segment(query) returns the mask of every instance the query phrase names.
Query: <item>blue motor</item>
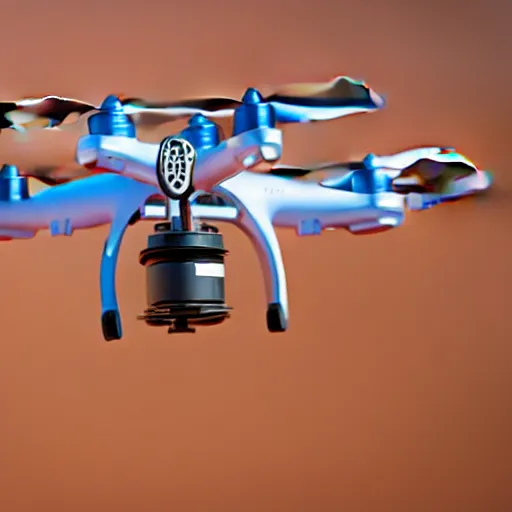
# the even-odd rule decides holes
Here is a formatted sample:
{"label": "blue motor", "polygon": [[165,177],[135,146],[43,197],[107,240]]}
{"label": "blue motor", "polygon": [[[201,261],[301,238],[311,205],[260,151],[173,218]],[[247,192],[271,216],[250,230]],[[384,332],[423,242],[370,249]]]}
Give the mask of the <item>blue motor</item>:
{"label": "blue motor", "polygon": [[389,191],[391,190],[391,178],[378,170],[378,169],[375,165],[375,155],[369,154],[362,160],[362,165],[363,169],[354,172],[352,176],[352,190],[355,192],[367,194],[372,194]]}
{"label": "blue motor", "polygon": [[275,112],[272,106],[264,102],[261,93],[252,87],[246,90],[242,100],[242,104],[235,112],[234,116],[233,135],[237,135],[246,131],[262,127],[272,128],[276,128],[276,117]]}
{"label": "blue motor", "polygon": [[196,114],[190,119],[187,127],[182,131],[180,135],[191,143],[196,151],[206,150],[214,147],[218,145],[220,141],[220,137],[219,128],[216,124],[200,114]]}
{"label": "blue motor", "polygon": [[25,176],[21,176],[15,166],[9,165],[4,165],[0,170],[0,201],[17,201],[27,199],[29,198],[28,180]]}
{"label": "blue motor", "polygon": [[95,135],[106,135],[130,137],[132,138],[136,137],[136,132],[135,125],[131,119],[124,112],[123,107],[119,99],[113,95],[109,95],[103,102],[98,113],[91,115],[88,120],[88,125],[89,133]]}

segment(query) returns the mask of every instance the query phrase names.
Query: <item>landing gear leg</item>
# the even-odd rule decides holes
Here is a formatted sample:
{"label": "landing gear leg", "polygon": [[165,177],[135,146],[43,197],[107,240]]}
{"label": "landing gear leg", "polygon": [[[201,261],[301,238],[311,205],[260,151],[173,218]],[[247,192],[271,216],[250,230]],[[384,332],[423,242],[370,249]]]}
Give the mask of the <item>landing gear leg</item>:
{"label": "landing gear leg", "polygon": [[101,318],[103,335],[106,341],[110,341],[117,340],[122,338],[122,326],[117,299],[116,286],[116,271],[119,251],[124,234],[132,216],[132,211],[130,215],[119,213],[114,219],[111,225],[109,235],[105,243],[102,256],[100,271],[100,281],[102,316]]}
{"label": "landing gear leg", "polygon": [[287,330],[288,324],[288,303],[286,277],[284,265],[278,239],[271,222],[265,213],[258,215],[257,210],[240,205],[240,226],[249,237],[257,253],[263,274],[268,306],[266,316],[268,332],[283,332]]}

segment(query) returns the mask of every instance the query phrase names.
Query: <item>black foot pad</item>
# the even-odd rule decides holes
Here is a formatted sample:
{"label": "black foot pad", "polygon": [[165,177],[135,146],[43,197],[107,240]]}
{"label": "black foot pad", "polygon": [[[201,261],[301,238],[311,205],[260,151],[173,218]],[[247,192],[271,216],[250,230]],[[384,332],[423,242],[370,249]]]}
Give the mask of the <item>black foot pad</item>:
{"label": "black foot pad", "polygon": [[107,310],[102,315],[102,327],[104,339],[107,341],[117,340],[122,338],[122,334],[121,319],[118,311],[114,310]]}
{"label": "black foot pad", "polygon": [[287,320],[284,313],[283,307],[278,303],[269,304],[267,311],[267,327],[269,332],[285,332],[287,328]]}

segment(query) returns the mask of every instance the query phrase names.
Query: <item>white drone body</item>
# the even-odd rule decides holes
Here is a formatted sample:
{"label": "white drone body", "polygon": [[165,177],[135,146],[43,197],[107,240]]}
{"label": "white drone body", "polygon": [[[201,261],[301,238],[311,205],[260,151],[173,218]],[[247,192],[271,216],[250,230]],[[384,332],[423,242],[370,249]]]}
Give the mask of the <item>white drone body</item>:
{"label": "white drone body", "polygon": [[[275,166],[282,153],[282,133],[276,124],[318,121],[378,110],[384,106],[384,99],[362,82],[356,82],[346,77],[338,77],[326,83],[290,85],[265,98],[255,89],[247,89],[241,101],[225,98],[205,98],[157,105],[135,98],[121,100],[113,96],[107,97],[100,107],[59,97],[46,97],[35,103],[9,103],[4,107],[11,110],[4,117],[16,127],[26,114],[47,126],[57,126],[71,112],[84,113],[95,109],[100,111],[88,119],[89,134],[78,140],[75,160],[96,175],[56,185],[35,195],[0,201],[0,238],[29,238],[42,229],[49,229],[53,235],[71,235],[73,231],[110,223],[110,231],[104,247],[100,273],[102,312],[117,321],[119,333],[108,339],[121,338],[120,318],[115,285],[116,264],[123,236],[128,226],[138,220],[169,220],[174,204],[165,197],[185,186],[178,178],[181,169],[177,166],[167,174],[173,178],[162,186],[161,150],[166,143],[150,144],[136,139],[135,124],[189,117],[188,127],[174,137],[190,145],[195,150],[192,183],[195,190],[188,203],[194,220],[229,222],[239,227],[250,239],[258,253],[266,289],[268,329],[275,331],[286,331],[289,316],[285,270],[275,228],[294,228],[300,236],[320,234],[323,230],[341,228],[355,234],[370,234],[402,225],[406,209],[422,210],[443,201],[472,194],[490,187],[490,177],[456,152],[439,147],[417,148],[386,156],[369,155],[360,168],[332,165],[311,170]],[[401,173],[415,163],[425,160],[442,165],[459,164],[468,169],[439,190],[419,188],[420,192],[402,193],[391,185],[414,188],[416,176]],[[233,133],[223,140],[214,124],[205,117],[233,117]],[[280,308],[280,325],[275,330],[268,322],[270,306]],[[11,173],[12,184],[18,178]]]}
{"label": "white drone body", "polygon": [[[399,226],[403,222],[406,209],[423,209],[443,200],[458,198],[488,188],[490,181],[488,174],[478,171],[469,176],[455,181],[451,190],[445,195],[413,194],[404,195],[388,191],[368,194],[332,188],[341,180],[347,177],[347,170],[339,170],[338,175],[332,170],[327,179],[320,181],[244,171],[210,189],[211,196],[221,199],[223,205],[200,204],[201,194],[199,190],[192,201],[192,215],[197,221],[226,222],[238,226],[249,237],[257,252],[262,270],[268,304],[280,304],[285,320],[289,317],[285,268],[275,231],[275,227],[296,229],[298,236],[317,235],[327,229],[344,229],[356,234],[370,233]],[[153,179],[146,183],[113,172],[93,176],[50,187],[28,198],[11,201],[0,201],[0,237],[4,239],[30,239],[40,230],[49,229],[53,236],[69,236],[76,230],[110,224],[110,231],[103,250],[100,273],[101,302],[102,312],[119,311],[115,281],[118,256],[124,233],[130,224],[138,219],[154,221],[167,219],[168,211],[160,190]],[[443,155],[438,147],[411,150],[379,158],[387,164],[381,171],[395,177],[399,176],[401,166],[407,166],[422,158],[445,159],[464,158],[455,154]],[[150,149],[154,155],[154,145],[144,145]]]}

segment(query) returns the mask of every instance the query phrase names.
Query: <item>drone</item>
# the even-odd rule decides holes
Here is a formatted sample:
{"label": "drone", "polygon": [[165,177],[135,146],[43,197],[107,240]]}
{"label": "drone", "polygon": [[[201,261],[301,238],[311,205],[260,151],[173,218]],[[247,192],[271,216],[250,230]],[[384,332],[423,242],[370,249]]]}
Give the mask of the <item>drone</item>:
{"label": "drone", "polygon": [[[391,155],[370,155],[357,162],[323,164],[312,168],[278,165],[283,141],[277,123],[317,121],[377,110],[385,104],[382,98],[364,84],[342,77],[328,83],[284,87],[283,92],[264,98],[256,89],[248,89],[241,101],[215,98],[158,104],[109,96],[99,107],[51,96],[29,104],[10,102],[4,109],[5,124],[23,130],[31,123],[55,130],[71,112],[82,114],[97,110],[88,120],[88,133],[77,142],[76,159],[92,176],[55,179],[50,169],[40,179],[51,186],[29,198],[26,178],[11,166],[4,166],[0,174],[2,218],[8,221],[0,226],[0,239],[31,238],[41,229],[49,229],[52,235],[71,235],[73,231],[110,223],[110,231],[104,247],[100,271],[103,336],[108,341],[122,338],[121,318],[116,294],[115,275],[119,251],[126,228],[141,220],[157,222],[138,261],[146,267],[148,306],[140,318],[152,326],[166,326],[169,332],[194,332],[196,326],[217,324],[229,317],[231,309],[225,304],[224,279],[224,258],[227,253],[219,229],[206,222],[229,222],[239,227],[250,239],[257,251],[266,290],[268,331],[286,332],[289,316],[285,270],[275,227],[295,228],[299,236],[317,235],[326,230],[341,228],[355,234],[372,234],[402,225],[406,210],[423,210],[488,189],[493,178],[452,148],[434,146],[414,148]],[[135,124],[188,117],[188,126],[181,132],[165,138],[160,144],[147,144],[136,139]],[[233,136],[224,140],[212,117],[233,117]]]}

